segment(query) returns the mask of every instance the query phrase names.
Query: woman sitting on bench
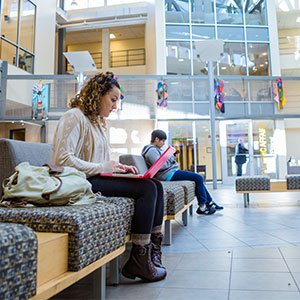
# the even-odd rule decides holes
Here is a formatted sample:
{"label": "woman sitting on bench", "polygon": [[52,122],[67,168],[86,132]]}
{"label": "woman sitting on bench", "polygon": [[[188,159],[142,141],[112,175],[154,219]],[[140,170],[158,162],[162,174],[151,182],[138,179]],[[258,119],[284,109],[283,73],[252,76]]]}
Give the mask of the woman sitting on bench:
{"label": "woman sitting on bench", "polygon": [[[197,210],[197,214],[202,214],[206,215],[215,213],[217,209],[218,211],[224,208],[218,205],[213,201],[211,196],[207,190],[204,184],[202,176],[193,172],[178,170],[178,164],[175,159],[175,155],[168,160],[158,172],[155,176],[155,178],[165,181],[171,181],[190,180],[195,182],[196,186],[195,191],[199,206]],[[144,147],[142,151],[142,155],[147,163],[148,167],[151,167],[154,163],[160,156],[162,154],[161,149],[164,145],[167,138],[167,136],[165,132],[161,130],[154,130],[151,135],[151,144]]]}
{"label": "woman sitting on bench", "polygon": [[132,248],[130,256],[122,271],[123,275],[134,280],[136,276],[147,281],[156,281],[164,279],[167,273],[161,262],[161,245],[163,236],[161,232],[163,217],[163,189],[161,183],[154,179],[137,179],[110,177],[102,177],[98,173],[124,173],[128,172],[137,173],[137,169],[133,166],[124,165],[110,159],[110,148],[105,133],[105,120],[113,110],[117,109],[117,105],[121,96],[121,89],[116,77],[111,72],[97,74],[88,80],[80,92],[69,103],[71,109],[62,116],[57,127],[52,148],[51,163],[57,165],[74,167],[85,173],[92,186],[93,192],[100,192],[105,196],[129,197],[135,199],[135,208],[131,228]]}

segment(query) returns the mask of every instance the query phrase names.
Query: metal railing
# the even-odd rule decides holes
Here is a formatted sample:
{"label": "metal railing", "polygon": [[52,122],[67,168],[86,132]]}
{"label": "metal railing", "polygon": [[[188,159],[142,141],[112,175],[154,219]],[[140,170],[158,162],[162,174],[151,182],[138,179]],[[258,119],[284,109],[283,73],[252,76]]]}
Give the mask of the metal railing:
{"label": "metal railing", "polygon": [[110,60],[110,66],[113,67],[121,67],[130,66],[145,65],[145,48],[141,48],[139,49],[121,50],[115,51],[111,51]]}
{"label": "metal railing", "polygon": [[[170,120],[187,120],[210,119],[210,110],[208,86],[208,76],[188,76],[168,75],[164,76],[154,75],[119,75],[119,81],[124,90],[123,110],[118,113],[118,119],[145,119]],[[278,110],[274,98],[273,85],[278,77],[269,77],[223,76],[225,99],[225,113],[216,110],[216,120],[233,119],[255,119],[300,118],[300,92],[299,87],[300,77],[282,77],[287,90],[287,101],[283,110]],[[61,113],[67,109],[67,101],[77,93],[77,80],[75,75],[7,75],[7,62],[3,62],[1,69],[0,119],[31,119],[32,93],[32,88],[41,80],[49,86],[49,116],[58,119]],[[164,80],[167,84],[168,92],[167,109],[161,109],[157,107],[157,83]]]}
{"label": "metal railing", "polygon": [[[146,64],[145,53],[145,49],[143,48],[138,48],[140,49],[121,50],[115,51],[111,51],[110,54],[110,66],[111,68],[116,67],[124,67],[133,66],[144,65]],[[96,65],[97,69],[102,69],[102,52],[94,52],[90,53]],[[67,72],[72,72],[72,68],[70,64],[68,62],[67,64]]]}

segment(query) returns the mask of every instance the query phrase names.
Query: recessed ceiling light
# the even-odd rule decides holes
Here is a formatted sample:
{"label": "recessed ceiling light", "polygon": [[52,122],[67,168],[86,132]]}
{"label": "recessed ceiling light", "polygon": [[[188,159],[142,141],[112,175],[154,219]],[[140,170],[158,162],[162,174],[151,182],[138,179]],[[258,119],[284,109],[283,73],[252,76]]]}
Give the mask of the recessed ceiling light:
{"label": "recessed ceiling light", "polygon": [[115,39],[117,37],[112,33],[110,33],[110,39]]}
{"label": "recessed ceiling light", "polygon": [[296,20],[296,22],[300,22],[300,17],[297,17]]}
{"label": "recessed ceiling light", "polygon": [[181,58],[177,60],[180,62],[183,62],[185,60]]}

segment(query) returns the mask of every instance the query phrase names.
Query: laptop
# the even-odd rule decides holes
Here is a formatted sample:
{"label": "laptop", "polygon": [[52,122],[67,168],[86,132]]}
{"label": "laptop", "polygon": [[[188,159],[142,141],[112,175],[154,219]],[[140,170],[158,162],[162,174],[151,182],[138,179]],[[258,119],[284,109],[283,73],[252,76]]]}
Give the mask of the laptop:
{"label": "laptop", "polygon": [[175,153],[176,149],[171,146],[169,146],[157,160],[148,170],[146,173],[142,174],[122,173],[100,173],[100,176],[116,177],[135,178],[139,179],[140,178],[153,178],[155,175],[170,157]]}

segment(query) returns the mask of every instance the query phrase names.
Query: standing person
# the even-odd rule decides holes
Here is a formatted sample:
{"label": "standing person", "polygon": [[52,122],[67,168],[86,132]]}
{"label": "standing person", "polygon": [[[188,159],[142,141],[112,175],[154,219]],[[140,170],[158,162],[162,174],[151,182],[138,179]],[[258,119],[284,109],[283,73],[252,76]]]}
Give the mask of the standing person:
{"label": "standing person", "polygon": [[[172,156],[163,166],[157,173],[154,178],[164,181],[171,181],[190,180],[196,182],[196,189],[195,191],[199,206],[196,212],[201,215],[202,214],[207,215],[212,214],[219,210],[223,209],[223,207],[216,204],[207,190],[204,184],[203,177],[199,174],[193,172],[178,170],[178,164],[175,159],[175,156]],[[142,151],[142,155],[147,163],[148,167],[152,166],[159,157],[161,156],[162,152],[161,148],[164,146],[167,136],[165,132],[161,130],[154,130],[151,135],[151,141],[150,145],[145,146]]]}
{"label": "standing person", "polygon": [[61,166],[71,166],[85,173],[92,186],[93,192],[100,192],[105,196],[129,197],[135,199],[135,209],[131,226],[132,248],[130,256],[121,273],[127,277],[133,279],[137,277],[147,281],[158,281],[164,279],[167,273],[161,262],[161,244],[163,236],[161,232],[163,217],[163,189],[161,183],[154,179],[137,179],[110,177],[101,177],[98,173],[124,173],[129,172],[137,174],[137,167],[124,165],[110,159],[110,148],[105,133],[105,120],[116,107],[121,95],[120,85],[112,72],[98,74],[89,79],[79,93],[68,103],[71,109],[62,116],[58,124],[54,138],[50,163]]}
{"label": "standing person", "polygon": [[243,139],[239,138],[238,141],[238,143],[235,148],[235,162],[237,166],[237,176],[242,176],[242,166],[246,161],[246,154],[244,154],[248,152],[248,149],[245,148],[244,145]]}

